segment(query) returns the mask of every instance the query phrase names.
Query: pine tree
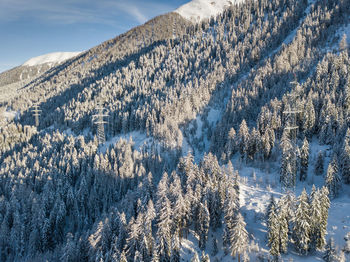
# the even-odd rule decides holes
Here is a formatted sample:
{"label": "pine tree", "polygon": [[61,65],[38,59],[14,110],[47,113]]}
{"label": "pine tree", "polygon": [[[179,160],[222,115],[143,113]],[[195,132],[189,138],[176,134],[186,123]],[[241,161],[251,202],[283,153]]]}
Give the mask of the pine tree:
{"label": "pine tree", "polygon": [[219,228],[221,224],[222,212],[222,206],[221,202],[220,191],[215,188],[215,189],[209,191],[207,196],[208,198],[208,208],[210,216],[210,225],[214,231],[218,228]]}
{"label": "pine tree", "polygon": [[265,215],[267,219],[269,219],[272,208],[275,210],[276,209],[276,205],[275,200],[273,194],[270,195],[270,200],[269,204],[266,209],[266,213]]}
{"label": "pine tree", "polygon": [[249,136],[249,130],[245,120],[244,119],[241,123],[239,130],[238,137],[238,146],[240,154],[242,159],[246,159],[248,146]]}
{"label": "pine tree", "polygon": [[128,236],[127,228],[127,224],[126,219],[124,211],[122,214],[118,214],[118,232],[117,247],[119,250],[123,250],[126,243],[126,240]]}
{"label": "pine tree", "polygon": [[226,150],[227,158],[230,159],[231,159],[232,155],[236,152],[236,132],[234,128],[231,128],[228,134],[228,141],[226,146]]}
{"label": "pine tree", "polygon": [[300,154],[300,166],[301,164],[300,171],[300,181],[305,181],[307,177],[308,168],[309,156],[309,144],[305,136],[303,143]]}
{"label": "pine tree", "polygon": [[338,258],[335,245],[334,240],[333,238],[330,238],[327,243],[325,253],[323,257],[323,259],[327,262],[337,262],[339,258]]}
{"label": "pine tree", "polygon": [[332,161],[331,162],[328,166],[327,173],[325,181],[325,185],[328,189],[330,198],[334,198],[338,196],[341,185],[341,179],[338,172],[338,166],[336,157],[333,157]]}
{"label": "pine tree", "polygon": [[281,140],[281,144],[280,144],[282,151],[281,167],[280,174],[280,180],[284,189],[291,189],[295,186],[296,178],[296,153],[291,141],[289,137],[289,131],[285,130],[284,131]]}
{"label": "pine tree", "polygon": [[316,190],[314,186],[311,194],[310,213],[310,250],[314,250],[317,249],[322,250],[326,242],[325,237],[327,229],[328,210],[330,205],[328,195],[328,191],[326,187],[323,187],[322,190]]}
{"label": "pine tree", "polygon": [[133,261],[136,262],[142,262],[143,260],[141,255],[139,251],[138,250],[135,252],[134,259]]}
{"label": "pine tree", "polygon": [[[341,157],[342,163],[342,176],[346,184],[350,184],[350,143],[349,143],[346,138],[344,141],[344,145],[342,155],[342,159]],[[347,132],[347,137],[349,133],[349,138],[350,136],[350,127]]]}
{"label": "pine tree", "polygon": [[154,249],[151,262],[160,262],[159,256],[158,253],[158,248],[154,248]]}
{"label": "pine tree", "polygon": [[194,161],[193,155],[189,152],[187,156],[182,158],[180,158],[179,163],[177,167],[178,170],[177,171],[179,175],[183,185],[185,185],[183,184],[190,185],[194,190],[194,185],[195,183],[197,170],[196,169],[197,166],[193,163]]}
{"label": "pine tree", "polygon": [[170,261],[173,262],[180,262],[180,243],[179,236],[176,234],[174,234],[172,238],[172,242],[171,255]]}
{"label": "pine tree", "polygon": [[277,215],[275,211],[275,206],[272,206],[268,217],[268,243],[270,247],[270,254],[275,257],[279,255],[280,253],[279,233],[278,231],[279,227],[279,223]]}
{"label": "pine tree", "polygon": [[173,233],[178,235],[181,239],[182,238],[183,228],[187,226],[187,222],[189,214],[189,203],[187,199],[183,197],[182,189],[180,179],[176,174],[174,181],[171,187],[171,194],[173,197],[173,202],[172,200],[173,206],[172,208],[173,212],[173,220],[174,224]]}
{"label": "pine tree", "polygon": [[296,211],[295,215],[293,231],[293,239],[297,250],[302,254],[307,254],[308,250],[309,250],[310,236],[310,224],[309,207],[309,203],[308,196],[305,189],[304,189],[301,194],[298,198],[298,202]]}
{"label": "pine tree", "polygon": [[268,222],[268,242],[270,246],[270,253],[274,258],[278,258],[281,253],[287,253],[288,237],[288,219],[287,221],[288,212],[286,202],[280,200],[278,204],[278,208],[274,206],[271,210]]}
{"label": "pine tree", "polygon": [[318,152],[316,163],[315,166],[315,175],[319,176],[323,175],[324,171],[324,153],[321,151]]}
{"label": "pine tree", "polygon": [[339,44],[339,50],[342,51],[346,50],[348,46],[347,43],[347,37],[345,33],[344,33],[341,40]]}
{"label": "pine tree", "polygon": [[320,192],[319,190],[316,191],[315,185],[313,185],[312,190],[310,197],[310,244],[309,246],[311,251],[314,251],[316,248],[318,239],[320,236],[320,221],[322,220],[321,213]]}
{"label": "pine tree", "polygon": [[[218,241],[215,236],[214,238],[213,236],[212,241],[212,255],[215,256],[218,252]],[[349,243],[350,245],[350,240]],[[349,247],[350,249],[350,246]]]}
{"label": "pine tree", "polygon": [[305,112],[304,114],[305,118],[302,124],[305,131],[307,137],[310,138],[314,131],[315,124],[316,120],[314,105],[313,104],[311,95],[310,94],[307,98],[307,100],[304,111]]}
{"label": "pine tree", "polygon": [[345,252],[341,250],[339,255],[338,258],[338,262],[346,262]]}
{"label": "pine tree", "polygon": [[325,236],[327,231],[328,215],[329,210],[330,206],[329,193],[328,189],[326,187],[322,187],[320,191],[319,197],[319,201],[321,204],[321,209],[320,207],[321,213],[321,220],[319,224],[320,228],[319,229],[319,235],[317,239],[317,243],[316,247],[319,249],[323,248],[325,244]]}
{"label": "pine tree", "polygon": [[74,253],[76,249],[73,239],[73,235],[70,233],[68,233],[67,236],[67,242],[64,248],[62,257],[60,259],[65,262],[74,261],[75,258]]}
{"label": "pine tree", "polygon": [[127,259],[124,251],[122,251],[120,258],[120,260],[118,261],[123,262],[128,262],[128,260]]}
{"label": "pine tree", "polygon": [[204,262],[210,262],[210,258],[208,254],[207,254],[203,251],[202,250],[201,260],[199,261]]}
{"label": "pine tree", "polygon": [[[112,241],[110,253],[111,258],[112,262],[118,262],[121,256],[120,250],[117,247],[118,237],[116,236],[115,235]],[[83,253],[81,247],[77,249],[79,253]],[[82,258],[79,260],[83,260]],[[81,244],[80,241],[79,243]]]}
{"label": "pine tree", "polygon": [[289,233],[288,214],[288,208],[282,200],[280,205],[280,202],[278,206],[277,218],[279,222],[279,226],[278,230],[279,234],[279,247],[280,253],[286,253],[287,251],[288,242],[289,238],[288,233]]}
{"label": "pine tree", "polygon": [[200,203],[199,208],[199,214],[198,218],[199,222],[199,248],[202,250],[204,250],[206,245],[206,240],[207,242],[209,228],[210,218],[209,212],[207,207],[207,203],[205,200],[204,204]]}
{"label": "pine tree", "polygon": [[349,254],[350,252],[350,239],[347,239],[345,243],[345,245],[343,249],[346,254]]}
{"label": "pine tree", "polygon": [[152,221],[155,219],[156,215],[152,199],[150,199],[148,203],[146,213],[144,219],[144,230],[145,240],[147,251],[147,255],[149,258],[152,257],[154,244],[154,241],[152,233]]}
{"label": "pine tree", "polygon": [[191,261],[192,262],[200,262],[200,260],[198,255],[195,251],[195,253],[192,258]]}
{"label": "pine tree", "polygon": [[246,224],[242,215],[238,212],[236,217],[234,223],[233,227],[230,233],[230,244],[231,256],[234,257],[238,254],[238,262],[240,262],[240,260],[241,256],[246,249],[248,245],[248,233],[246,230]]}
{"label": "pine tree", "polygon": [[129,225],[130,230],[129,232],[129,236],[126,242],[126,248],[127,254],[130,258],[131,257],[135,254],[136,251],[140,252],[140,247],[143,230],[142,219],[143,221],[143,213],[139,213],[139,214],[136,220],[133,218],[130,220]]}
{"label": "pine tree", "polygon": [[158,220],[157,227],[158,225],[157,235],[156,233],[158,242],[157,250],[159,257],[160,262],[165,262],[170,260],[171,250],[171,230],[172,224],[171,213],[172,215],[171,209],[170,202],[166,196],[161,198],[162,199],[160,205],[159,203],[160,208],[158,216]]}
{"label": "pine tree", "polygon": [[165,172],[162,178],[158,185],[156,209],[157,209],[157,225],[158,229],[156,234],[158,243],[157,248],[158,255],[161,262],[170,260],[171,250],[171,229],[173,225],[172,218],[172,214],[171,205],[169,200],[167,196],[168,187],[167,185],[168,177]]}
{"label": "pine tree", "polygon": [[224,250],[226,254],[228,253],[230,248],[231,242],[231,238],[230,236],[234,226],[234,222],[238,208],[239,208],[239,204],[237,200],[238,199],[238,195],[233,185],[231,185],[227,187],[226,192],[226,197],[224,205],[224,229],[223,240]]}

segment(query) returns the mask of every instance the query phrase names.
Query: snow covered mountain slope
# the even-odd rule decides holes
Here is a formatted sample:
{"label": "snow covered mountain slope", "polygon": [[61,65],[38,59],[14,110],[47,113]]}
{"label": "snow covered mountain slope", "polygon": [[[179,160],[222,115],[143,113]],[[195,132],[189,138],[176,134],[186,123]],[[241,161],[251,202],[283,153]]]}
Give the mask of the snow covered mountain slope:
{"label": "snow covered mountain slope", "polygon": [[179,14],[183,17],[193,22],[199,22],[203,20],[203,19],[207,19],[213,16],[215,16],[221,13],[228,7],[232,5],[241,3],[243,0],[194,0],[178,8],[175,12]]}
{"label": "snow covered mountain slope", "polygon": [[71,58],[76,56],[80,54],[82,52],[53,52],[55,53],[51,53],[47,54],[32,58],[27,61],[22,65],[25,66],[34,66],[43,64],[48,63],[60,63]]}
{"label": "snow covered mountain slope", "polygon": [[[22,65],[9,70],[2,73],[0,73],[0,102],[8,99],[17,93],[16,89],[17,90],[29,83],[32,80],[38,77],[45,72],[51,68],[58,65],[63,62],[82,53],[80,52],[54,52],[56,53],[51,53],[32,58],[28,60]],[[2,92],[1,90],[7,90]]]}

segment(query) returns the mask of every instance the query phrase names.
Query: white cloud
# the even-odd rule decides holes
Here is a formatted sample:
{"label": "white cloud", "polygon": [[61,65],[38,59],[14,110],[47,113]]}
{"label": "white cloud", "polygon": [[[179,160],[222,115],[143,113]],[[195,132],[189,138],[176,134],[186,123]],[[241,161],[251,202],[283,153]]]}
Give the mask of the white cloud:
{"label": "white cloud", "polygon": [[139,23],[143,23],[147,21],[147,19],[146,15],[141,12],[136,6],[126,6],[126,5],[120,8],[124,9],[122,10],[133,16]]}
{"label": "white cloud", "polygon": [[52,23],[65,24],[70,24],[82,22],[116,25],[116,16],[120,16],[126,14],[130,15],[133,19],[139,23],[143,23],[152,17],[171,10],[175,8],[175,7],[150,1],[134,0],[127,1],[123,0],[101,0],[97,1],[87,0],[6,0],[0,0],[0,21],[14,21],[23,17],[28,17],[34,19]]}
{"label": "white cloud", "polygon": [[129,0],[128,2],[122,1],[114,1],[106,0],[101,4],[108,8],[112,8],[117,12],[121,11],[125,12],[133,17],[137,22],[142,23],[146,22],[146,21],[155,16],[174,10],[177,7],[166,4],[162,4],[158,2],[152,1]]}

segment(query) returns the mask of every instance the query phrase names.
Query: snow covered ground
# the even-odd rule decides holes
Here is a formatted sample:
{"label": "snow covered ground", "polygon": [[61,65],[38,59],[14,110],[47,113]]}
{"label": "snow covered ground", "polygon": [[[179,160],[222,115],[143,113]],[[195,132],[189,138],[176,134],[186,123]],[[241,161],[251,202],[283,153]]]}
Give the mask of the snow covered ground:
{"label": "snow covered ground", "polygon": [[49,63],[60,63],[71,58],[76,56],[80,54],[82,52],[54,52],[56,53],[51,53],[47,54],[32,58],[27,61],[22,65],[24,66],[34,66]]}
{"label": "snow covered ground", "polygon": [[[282,195],[279,180],[279,163],[277,162],[251,166],[243,164],[237,156],[232,160],[235,169],[238,170],[241,178],[240,189],[240,199],[241,211],[247,225],[247,230],[250,235],[250,261],[259,261],[257,257],[259,252],[263,254],[267,257],[269,254],[269,249],[267,245],[267,230],[265,216],[265,211],[272,193],[277,201]],[[329,210],[329,215],[327,233],[327,240],[332,236],[335,240],[335,244],[342,249],[345,243],[344,237],[350,230],[350,186],[345,186],[342,190],[341,196],[331,201],[331,206]],[[319,145],[317,140],[315,139],[310,142],[310,158],[307,181],[303,182],[298,181],[295,193],[297,197],[305,187],[309,194],[314,183],[316,187],[322,187],[324,183],[324,176],[313,176],[317,153],[321,150],[325,152],[325,163],[324,168],[326,172],[330,156],[329,146]],[[222,227],[216,232],[210,231],[205,252],[210,255],[211,261],[232,261],[231,255],[225,255],[222,249]],[[198,247],[198,240],[195,234],[190,234],[188,239],[183,239],[181,253],[182,261],[190,261],[196,251],[200,257],[201,253]],[[301,256],[296,253],[291,244],[288,249],[288,254],[283,256],[284,261],[305,261],[309,262],[318,261],[322,261],[323,252],[319,252],[305,256]],[[219,252],[214,257],[212,254],[212,240],[214,236],[217,239]],[[346,261],[350,261],[350,256],[349,254]]]}
{"label": "snow covered ground", "polygon": [[194,0],[182,6],[174,11],[179,14],[183,17],[193,22],[199,22],[203,20],[219,14],[223,12],[229,6],[243,2],[245,0]]}
{"label": "snow covered ground", "polygon": [[147,136],[145,133],[142,133],[138,131],[134,131],[124,134],[118,135],[112,138],[105,142],[105,144],[100,148],[100,152],[106,152],[107,148],[109,148],[109,146],[117,144],[121,139],[127,140],[128,141],[132,140],[134,145],[134,148],[139,151],[141,151],[142,147],[145,146],[152,141],[152,138],[148,137]]}
{"label": "snow covered ground", "polygon": [[6,110],[2,111],[0,109],[0,127],[2,122],[4,122],[5,123],[12,120],[13,119],[19,116],[19,113],[15,111],[11,110],[11,108],[7,108]]}

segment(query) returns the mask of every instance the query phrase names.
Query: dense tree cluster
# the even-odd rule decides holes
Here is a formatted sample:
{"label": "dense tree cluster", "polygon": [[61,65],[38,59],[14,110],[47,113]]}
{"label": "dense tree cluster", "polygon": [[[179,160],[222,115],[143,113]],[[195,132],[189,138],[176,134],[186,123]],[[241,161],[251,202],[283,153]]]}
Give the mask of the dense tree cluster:
{"label": "dense tree cluster", "polygon": [[[324,164],[324,151],[316,158],[316,175],[325,175],[325,187],[308,193],[304,192],[295,200],[288,194],[277,202],[272,199],[268,209],[268,239],[271,255],[277,257],[287,251],[289,241],[301,255],[324,247],[329,204],[329,199],[338,196],[342,183],[350,183],[350,60],[345,42],[326,55],[325,46],[332,44],[334,33],[350,12],[349,1],[341,0],[316,1],[312,4],[298,0],[248,0],[207,21],[193,25],[174,13],[158,17],[143,25],[92,49],[50,70],[26,86],[20,95],[5,104],[21,116],[1,129],[0,138],[0,261],[9,261],[42,258],[53,261],[180,261],[181,240],[193,234],[203,252],[201,260],[208,261],[209,257],[204,251],[208,245],[213,245],[213,253],[218,253],[218,241],[214,236],[213,243],[207,243],[210,232],[223,228],[223,246],[225,253],[244,260],[249,237],[239,203],[239,176],[230,161],[238,153],[241,163],[248,164],[260,161],[281,160],[281,182],[288,188],[308,179],[311,142],[314,137],[331,148],[331,161],[327,168]],[[109,115],[106,138],[136,130],[146,133],[152,142],[140,150],[135,149],[132,141],[122,140],[110,147],[98,145],[91,119],[100,101]],[[289,120],[283,113],[291,104],[290,97],[295,97],[297,133],[294,141],[285,128]],[[31,107],[38,100],[42,111],[39,128],[34,128]],[[192,154],[181,158],[183,146],[187,144],[194,151],[197,162]],[[327,247],[326,259],[332,258],[333,246],[331,242]],[[211,119],[212,110],[219,112],[219,119]],[[292,85],[293,73],[300,84]],[[191,260],[200,261],[197,252]]]}
{"label": "dense tree cluster", "polygon": [[330,206],[330,201],[328,197],[329,192],[326,187],[316,190],[314,186],[309,197],[305,190],[305,189],[297,199],[292,201],[286,197],[281,198],[279,202],[276,205],[272,197],[268,211],[268,241],[270,248],[270,254],[276,258],[277,258],[282,254],[287,252],[288,243],[290,242],[294,244],[296,250],[301,254],[306,254],[317,249],[322,250],[325,245],[325,238],[327,226],[328,214],[328,210]]}
{"label": "dense tree cluster", "polygon": [[[3,157],[0,172],[0,213],[1,237],[0,242],[1,260],[17,260],[28,256],[34,257],[41,253],[53,260],[62,259],[68,261],[88,260],[118,261],[131,258],[137,261],[150,261],[156,258],[160,261],[179,261],[180,242],[182,237],[187,237],[190,228],[195,230],[201,248],[206,247],[209,229],[216,230],[222,223],[224,202],[235,203],[231,208],[231,219],[223,223],[229,223],[229,248],[234,255],[243,252],[234,234],[246,233],[243,219],[238,213],[238,175],[231,165],[223,169],[212,154],[206,155],[198,167],[194,162],[191,155],[181,159],[176,170],[172,171],[170,175],[161,172],[166,167],[160,154],[156,160],[157,152],[140,152],[133,149],[132,141],[121,140],[113,147],[108,148],[106,153],[99,153],[96,139],[86,143],[83,136],[75,137],[62,134],[56,131],[37,134],[29,129],[24,133],[23,137],[31,137],[30,143],[19,143],[13,148],[8,149]],[[8,129],[19,133],[18,142],[24,129],[19,126],[9,125]],[[156,192],[154,180],[159,181]],[[5,142],[9,134],[4,132]],[[242,238],[247,242],[247,235]],[[227,191],[230,197],[226,199]]]}

